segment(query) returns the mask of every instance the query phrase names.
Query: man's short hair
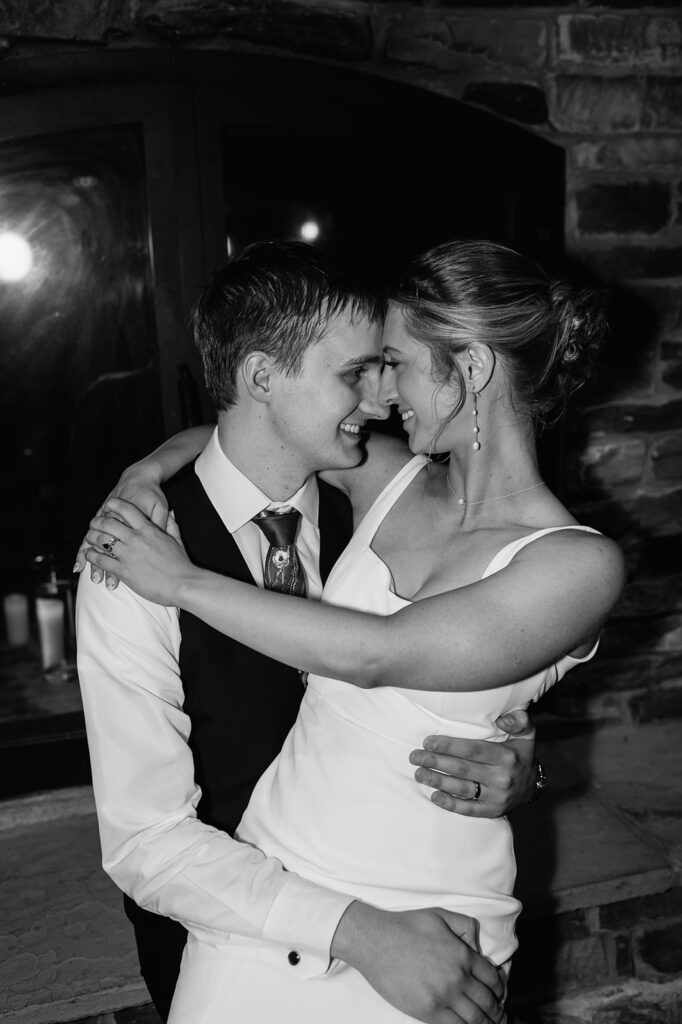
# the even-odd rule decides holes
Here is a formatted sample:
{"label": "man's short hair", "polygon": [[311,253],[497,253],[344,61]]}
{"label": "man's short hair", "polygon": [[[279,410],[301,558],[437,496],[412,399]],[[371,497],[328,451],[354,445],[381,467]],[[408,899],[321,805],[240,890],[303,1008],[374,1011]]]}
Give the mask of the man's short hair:
{"label": "man's short hair", "polygon": [[384,317],[383,299],[367,282],[355,277],[327,253],[303,242],[266,241],[252,244],[230,258],[212,274],[192,313],[195,342],[202,359],[207,389],[218,410],[224,410],[236,403],[238,368],[252,351],[261,351],[271,356],[280,370],[293,377],[300,371],[305,350],[322,339],[330,320],[338,314],[348,313],[352,319],[364,317],[375,323]]}

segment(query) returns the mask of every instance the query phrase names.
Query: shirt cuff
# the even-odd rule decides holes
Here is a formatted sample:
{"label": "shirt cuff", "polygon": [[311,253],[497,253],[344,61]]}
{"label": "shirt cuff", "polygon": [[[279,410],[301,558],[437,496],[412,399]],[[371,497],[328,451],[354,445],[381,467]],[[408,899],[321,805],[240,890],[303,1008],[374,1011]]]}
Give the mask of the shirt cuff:
{"label": "shirt cuff", "polygon": [[263,938],[281,946],[283,959],[300,978],[305,979],[321,976],[329,969],[331,961],[330,947],[338,924],[344,912],[354,899],[317,885],[294,874],[290,874],[275,900],[263,925]]}

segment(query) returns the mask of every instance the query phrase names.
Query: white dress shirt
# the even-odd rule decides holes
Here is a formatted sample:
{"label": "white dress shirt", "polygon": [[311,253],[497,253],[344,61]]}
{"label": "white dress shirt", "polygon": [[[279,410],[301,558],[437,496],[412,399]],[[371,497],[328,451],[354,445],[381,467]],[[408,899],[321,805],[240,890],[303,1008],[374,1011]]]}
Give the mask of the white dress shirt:
{"label": "white dress shirt", "polygon": [[[197,819],[196,809],[201,793],[195,781],[193,759],[187,743],[191,726],[183,707],[184,696],[179,671],[180,630],[178,609],[151,604],[121,584],[114,592],[92,582],[88,571],[81,573],[77,602],[78,666],[87,729],[104,867],[115,883],[141,907],[178,920],[200,938],[221,942],[230,933],[281,944],[283,959],[291,949],[300,954],[296,975],[310,978],[328,970],[331,941],[339,921],[351,900],[284,870],[281,862]],[[257,582],[262,585],[262,558],[269,545],[250,517],[272,504],[223,454],[216,432],[195,465],[198,477],[245,558]],[[303,513],[297,542],[311,595],[320,595],[319,561],[318,496],[316,481],[312,478],[287,503]]]}
{"label": "white dress shirt", "polygon": [[217,429],[196,462],[196,473],[224,525],[232,535],[256,583],[263,588],[263,565],[270,546],[262,530],[250,520],[264,509],[294,508],[302,514],[295,546],[306,576],[307,596],[319,600],[322,592],[322,584],[319,571],[320,537],[318,522],[319,496],[316,479],[311,476],[298,491],[285,502],[273,502],[254,484],[238,470],[221,450]]}

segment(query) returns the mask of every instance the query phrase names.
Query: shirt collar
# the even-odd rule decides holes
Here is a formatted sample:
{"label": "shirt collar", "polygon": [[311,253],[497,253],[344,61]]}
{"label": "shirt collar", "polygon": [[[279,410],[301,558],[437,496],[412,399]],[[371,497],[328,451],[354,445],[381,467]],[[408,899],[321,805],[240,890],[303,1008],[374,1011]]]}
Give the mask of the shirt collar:
{"label": "shirt collar", "polygon": [[209,498],[229,532],[234,533],[265,508],[286,505],[297,509],[314,527],[318,527],[319,498],[316,477],[312,474],[297,492],[285,501],[274,502],[234,465],[220,447],[217,427],[207,445],[196,461],[195,470]]}

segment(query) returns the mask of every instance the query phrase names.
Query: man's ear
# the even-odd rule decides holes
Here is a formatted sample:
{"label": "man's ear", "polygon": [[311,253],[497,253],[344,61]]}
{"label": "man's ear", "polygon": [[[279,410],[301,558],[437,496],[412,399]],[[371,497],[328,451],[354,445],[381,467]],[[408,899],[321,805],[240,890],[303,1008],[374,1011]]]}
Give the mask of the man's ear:
{"label": "man's ear", "polygon": [[240,376],[243,387],[253,400],[263,403],[269,403],[272,394],[273,370],[272,361],[268,355],[259,351],[255,351],[246,356],[240,368]]}
{"label": "man's ear", "polygon": [[496,363],[494,351],[487,345],[480,342],[474,342],[469,345],[464,355],[462,367],[466,384],[467,390],[478,393],[484,389],[491,379]]}

